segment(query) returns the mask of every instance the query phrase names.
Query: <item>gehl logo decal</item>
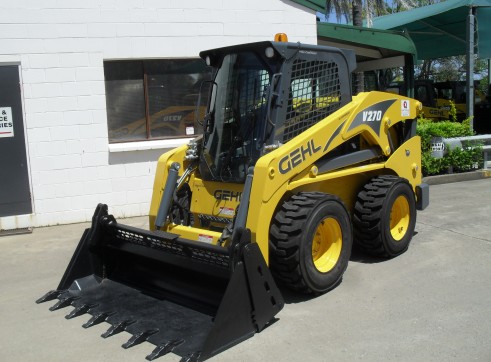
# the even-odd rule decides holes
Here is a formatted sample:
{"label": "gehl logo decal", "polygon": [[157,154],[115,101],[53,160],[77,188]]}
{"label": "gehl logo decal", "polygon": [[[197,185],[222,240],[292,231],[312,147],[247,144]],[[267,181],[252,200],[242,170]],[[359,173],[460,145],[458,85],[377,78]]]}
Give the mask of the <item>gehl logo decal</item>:
{"label": "gehl logo decal", "polygon": [[316,146],[313,139],[310,139],[306,144],[299,147],[295,149],[287,155],[282,158],[279,162],[279,170],[281,174],[285,174],[306,160],[307,155],[311,156],[321,150],[321,146]]}
{"label": "gehl logo decal", "polygon": [[242,194],[242,192],[238,192],[227,190],[226,190],[219,189],[214,192],[214,196],[217,200],[234,201],[240,202]]}

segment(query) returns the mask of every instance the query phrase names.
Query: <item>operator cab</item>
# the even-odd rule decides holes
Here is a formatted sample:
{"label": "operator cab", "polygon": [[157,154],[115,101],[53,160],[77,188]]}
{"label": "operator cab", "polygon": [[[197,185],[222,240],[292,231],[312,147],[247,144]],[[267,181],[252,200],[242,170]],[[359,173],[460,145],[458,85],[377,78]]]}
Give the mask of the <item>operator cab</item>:
{"label": "operator cab", "polygon": [[[249,169],[263,155],[281,144],[285,143],[352,100],[351,93],[350,75],[355,65],[354,52],[329,47],[305,45],[280,41],[266,41],[205,51],[199,54],[213,70],[207,109],[203,122],[204,135],[199,160],[199,170],[203,180],[243,183]],[[275,37],[281,41],[284,35]]]}

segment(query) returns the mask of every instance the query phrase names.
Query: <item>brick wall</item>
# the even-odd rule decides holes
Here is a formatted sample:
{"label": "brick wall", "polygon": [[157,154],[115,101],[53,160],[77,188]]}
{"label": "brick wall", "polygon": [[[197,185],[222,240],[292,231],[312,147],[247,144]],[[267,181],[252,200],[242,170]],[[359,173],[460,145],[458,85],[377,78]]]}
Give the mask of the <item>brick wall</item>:
{"label": "brick wall", "polygon": [[[116,217],[147,215],[157,156],[166,150],[145,149],[134,151],[113,152],[109,150],[106,114],[103,59],[196,57],[200,50],[233,44],[271,39],[276,32],[287,32],[291,41],[316,43],[315,13],[285,0],[250,0],[246,2],[219,0],[200,1],[162,0],[84,0],[19,0],[0,4],[0,64],[20,64],[34,214],[26,217],[0,218],[0,228],[52,225],[90,220],[97,202],[107,203]],[[169,147],[176,145],[174,141],[162,146]]]}

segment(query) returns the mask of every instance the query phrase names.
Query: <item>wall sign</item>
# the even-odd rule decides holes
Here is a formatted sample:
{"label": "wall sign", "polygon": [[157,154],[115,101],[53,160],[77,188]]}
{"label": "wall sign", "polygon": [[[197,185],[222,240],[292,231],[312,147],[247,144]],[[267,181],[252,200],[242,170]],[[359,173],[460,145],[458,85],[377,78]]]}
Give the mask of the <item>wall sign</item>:
{"label": "wall sign", "polygon": [[13,125],[12,112],[11,107],[0,107],[0,138],[9,137],[14,137],[14,130]]}

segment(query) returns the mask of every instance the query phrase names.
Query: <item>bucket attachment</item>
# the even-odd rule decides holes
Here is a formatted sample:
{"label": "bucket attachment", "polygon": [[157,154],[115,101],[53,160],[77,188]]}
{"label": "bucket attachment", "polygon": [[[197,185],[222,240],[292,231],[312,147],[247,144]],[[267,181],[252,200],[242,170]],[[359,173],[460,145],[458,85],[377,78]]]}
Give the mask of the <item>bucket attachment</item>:
{"label": "bucket attachment", "polygon": [[58,300],[49,310],[55,310],[68,306],[75,307],[65,318],[69,319],[88,313],[92,317],[83,325],[84,329],[105,321],[112,326],[101,336],[105,338],[124,331],[132,335],[122,348],[129,348],[147,340],[157,347],[145,358],[151,361],[170,352],[180,355],[183,361],[199,361],[204,360],[252,336],[255,332],[259,332],[274,320],[274,316],[282,309],[284,302],[256,243],[251,243],[250,232],[247,228],[240,230],[229,248],[193,241],[162,231],[149,231],[118,224],[112,215],[108,215],[107,205],[99,204],[94,212],[91,229],[86,229],[57,289],[49,292],[36,302],[40,303],[51,300]]}

